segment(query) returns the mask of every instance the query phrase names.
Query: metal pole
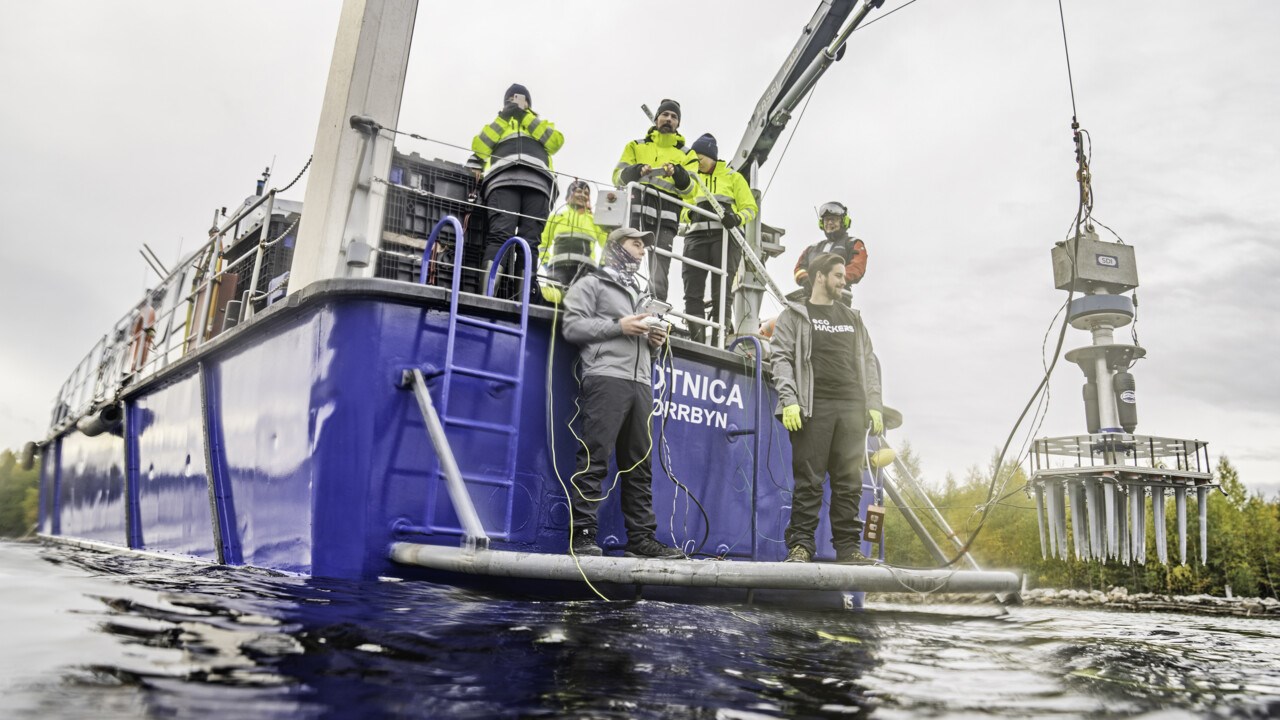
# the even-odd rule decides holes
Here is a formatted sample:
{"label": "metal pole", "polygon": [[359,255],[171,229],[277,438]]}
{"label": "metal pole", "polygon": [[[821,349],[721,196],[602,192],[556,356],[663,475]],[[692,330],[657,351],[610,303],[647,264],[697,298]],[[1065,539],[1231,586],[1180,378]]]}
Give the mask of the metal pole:
{"label": "metal pole", "polygon": [[411,372],[412,388],[425,422],[431,440],[438,456],[450,499],[464,531],[466,548],[488,547],[489,540],[470,497],[443,427],[432,401],[424,378],[420,369],[414,368]]}
{"label": "metal pole", "polygon": [[[915,493],[925,499],[926,510],[935,523],[941,528],[957,550],[964,551],[965,544],[952,529],[938,510],[928,499],[927,495],[907,469],[895,452],[894,466],[902,473],[901,479]],[[966,550],[963,554],[967,564],[975,570],[981,569]],[[885,447],[890,447],[886,439],[882,437],[879,442]]]}
{"label": "metal pole", "polygon": [[886,475],[885,490],[890,498],[900,510],[908,523],[916,533],[932,557],[940,564],[948,563],[948,559],[941,549],[927,531],[912,510],[903,499],[892,481]]}

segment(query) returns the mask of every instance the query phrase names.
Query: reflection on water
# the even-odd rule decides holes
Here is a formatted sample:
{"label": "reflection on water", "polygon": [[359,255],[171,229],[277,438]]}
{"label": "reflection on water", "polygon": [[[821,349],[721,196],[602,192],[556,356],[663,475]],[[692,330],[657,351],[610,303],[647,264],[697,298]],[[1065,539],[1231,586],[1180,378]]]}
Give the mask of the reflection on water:
{"label": "reflection on water", "polygon": [[735,607],[682,606],[663,603],[529,602],[492,598],[423,583],[325,581],[50,546],[0,542],[0,715],[7,717],[498,717],[705,717],[728,718],[842,716],[899,718],[956,716],[1055,717],[1206,716],[1269,717],[1280,712],[1280,624],[1272,620],[1042,608],[876,606],[865,612],[805,613]]}

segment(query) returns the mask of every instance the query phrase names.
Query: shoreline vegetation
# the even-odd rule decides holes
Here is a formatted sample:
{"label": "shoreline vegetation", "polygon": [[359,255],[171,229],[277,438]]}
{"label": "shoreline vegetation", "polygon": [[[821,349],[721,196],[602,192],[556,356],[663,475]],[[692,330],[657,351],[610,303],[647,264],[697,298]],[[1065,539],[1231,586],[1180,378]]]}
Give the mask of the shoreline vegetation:
{"label": "shoreline vegetation", "polygon": [[[1179,564],[1172,546],[1169,565],[1153,562],[1143,565],[1042,557],[1034,503],[1022,489],[1028,480],[1021,467],[1007,468],[993,483],[992,472],[971,467],[962,481],[948,474],[939,487],[925,484],[929,498],[961,540],[968,541],[981,528],[969,551],[982,568],[1011,569],[1024,574],[1024,605],[1064,605],[1141,610],[1170,610],[1216,614],[1280,617],[1280,498],[1265,499],[1258,493],[1249,494],[1227,457],[1221,456],[1214,475],[1221,488],[1210,493],[1207,510],[1209,535],[1207,563],[1200,563],[1198,511],[1192,498],[1188,514],[1188,564]],[[20,538],[29,536],[37,521],[39,466],[23,471],[13,451],[0,451],[0,537]],[[885,542],[887,563],[899,567],[933,568],[938,565],[907,524],[900,509],[886,501]],[[873,600],[893,602],[962,602],[950,595],[875,594]],[[915,477],[920,480],[919,459],[905,442],[898,455]],[[926,524],[939,547],[954,555],[957,545],[926,519]],[[1147,558],[1156,558],[1152,513],[1147,513]],[[1165,514],[1170,545],[1176,542],[1172,507]],[[907,496],[903,503],[914,507],[925,500]]]}

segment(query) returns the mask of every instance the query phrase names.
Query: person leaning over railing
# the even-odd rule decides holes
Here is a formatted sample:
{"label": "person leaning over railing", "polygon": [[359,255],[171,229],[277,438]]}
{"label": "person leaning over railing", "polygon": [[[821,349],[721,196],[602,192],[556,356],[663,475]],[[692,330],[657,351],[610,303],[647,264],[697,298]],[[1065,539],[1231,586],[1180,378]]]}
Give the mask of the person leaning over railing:
{"label": "person leaning over railing", "polygon": [[[632,227],[655,232],[656,247],[670,252],[677,230],[681,207],[667,198],[679,199],[692,193],[694,186],[690,173],[696,169],[696,157],[685,148],[685,138],[677,132],[681,119],[681,107],[675,100],[664,99],[659,105],[654,124],[643,138],[629,142],[625,147],[613,173],[614,184],[620,187],[635,181],[655,190],[657,194],[646,192],[632,198],[633,214],[628,220]],[[651,291],[657,299],[666,301],[668,293],[669,258],[652,251],[649,258],[649,274]]]}
{"label": "person leaning over railing", "polygon": [[[739,227],[752,220],[758,212],[758,206],[745,179],[718,159],[718,147],[715,137],[708,133],[699,137],[691,148],[698,159],[698,175],[694,190],[687,202],[714,214],[703,187],[716,199],[726,213],[719,220],[684,210],[681,221],[686,226],[683,257],[720,268],[726,242],[728,251],[725,279],[729,282],[726,292],[724,323],[729,328],[732,299],[728,292],[741,258],[741,251],[737,243],[726,235],[726,231]],[[698,318],[707,317],[708,306],[704,301],[708,271],[685,263],[682,270],[686,314]],[[710,319],[720,318],[721,276],[711,272]],[[692,340],[702,342],[705,338],[705,326],[691,321],[689,329]]]}
{"label": "person leaning over railing", "polygon": [[867,331],[858,312],[836,301],[845,285],[845,260],[832,252],[817,256],[808,268],[812,289],[806,302],[790,302],[777,321],[772,340],[772,373],[779,398],[776,412],[791,435],[794,486],[790,520],[785,537],[789,551],[786,562],[809,562],[816,551],[815,535],[823,502],[823,482],[829,472],[831,493],[829,514],[837,562],[854,564],[870,562],[860,551],[862,524],[859,514],[867,427],[878,436],[883,430],[880,372]]}
{"label": "person leaning over railing", "polygon": [[595,223],[591,208],[590,186],[584,180],[574,180],[568,187],[567,193],[568,199],[565,208],[549,218],[541,236],[539,263],[551,280],[540,284],[542,296],[549,302],[558,303],[567,287],[584,272],[597,264],[601,249],[606,240],[605,232]]}

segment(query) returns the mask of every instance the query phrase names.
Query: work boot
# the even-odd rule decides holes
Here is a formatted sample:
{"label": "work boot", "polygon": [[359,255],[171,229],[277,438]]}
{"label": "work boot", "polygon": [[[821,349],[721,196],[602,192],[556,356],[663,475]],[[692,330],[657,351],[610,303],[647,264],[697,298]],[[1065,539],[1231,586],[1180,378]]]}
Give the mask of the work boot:
{"label": "work boot", "polygon": [[784,562],[799,563],[806,563],[811,561],[813,553],[803,546],[795,546],[790,549]]}
{"label": "work boot", "polygon": [[868,564],[872,564],[874,561],[863,554],[857,547],[853,549],[845,552],[838,553],[836,560],[837,564],[863,565]]}
{"label": "work boot", "polygon": [[652,538],[646,538],[629,543],[624,554],[628,557],[665,559],[680,559],[684,557],[683,553],[679,550],[665,545]]}
{"label": "work boot", "polygon": [[577,556],[602,556],[603,552],[596,542],[596,535],[594,531],[589,529],[575,531],[571,544],[570,554]]}

